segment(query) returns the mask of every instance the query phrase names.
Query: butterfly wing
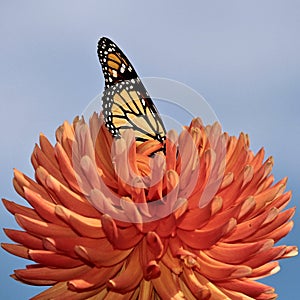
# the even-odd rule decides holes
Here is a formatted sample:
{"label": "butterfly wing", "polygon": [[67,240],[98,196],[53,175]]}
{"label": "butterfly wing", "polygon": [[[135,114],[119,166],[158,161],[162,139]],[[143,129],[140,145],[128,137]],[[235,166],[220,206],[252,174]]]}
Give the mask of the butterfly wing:
{"label": "butterfly wing", "polygon": [[104,37],[99,40],[98,47],[98,54],[105,80],[105,90],[102,97],[103,111],[106,126],[113,136],[118,138],[124,129],[132,128],[135,132],[137,142],[142,142],[153,139],[163,143],[166,133],[165,127],[159,114],[153,102],[133,67],[127,58],[117,45],[109,39]]}

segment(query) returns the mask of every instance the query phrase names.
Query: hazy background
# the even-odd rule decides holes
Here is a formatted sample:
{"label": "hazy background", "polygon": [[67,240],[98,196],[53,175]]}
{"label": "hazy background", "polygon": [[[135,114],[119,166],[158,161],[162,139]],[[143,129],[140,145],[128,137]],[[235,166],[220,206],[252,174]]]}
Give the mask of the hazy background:
{"label": "hazy background", "polygon": [[[91,99],[103,90],[103,80],[96,53],[96,43],[103,34],[115,40],[130,58],[141,77],[152,76],[171,78],[188,85],[203,95],[215,111],[225,130],[232,134],[237,134],[241,131],[249,133],[252,149],[256,151],[264,145],[267,155],[273,155],[275,160],[274,173],[277,180],[289,176],[288,188],[293,190],[292,206],[298,205],[300,193],[299,151],[300,145],[299,103],[300,91],[300,1],[295,1],[154,1],[71,1],[0,1],[0,101],[1,123],[0,180],[0,196],[21,203],[25,202],[15,194],[11,184],[13,166],[31,176],[30,155],[41,131],[53,142],[55,129],[65,120],[70,120],[82,112]],[[0,299],[27,299],[43,289],[24,285],[8,278],[12,270],[24,267],[27,262],[1,251]],[[263,281],[275,287],[281,299],[297,299],[300,274],[299,258],[281,261],[281,272]],[[300,231],[299,211],[294,218],[296,222],[294,231],[280,243],[298,245]],[[18,228],[12,216],[0,208],[1,227]],[[0,241],[9,241],[1,231]]]}

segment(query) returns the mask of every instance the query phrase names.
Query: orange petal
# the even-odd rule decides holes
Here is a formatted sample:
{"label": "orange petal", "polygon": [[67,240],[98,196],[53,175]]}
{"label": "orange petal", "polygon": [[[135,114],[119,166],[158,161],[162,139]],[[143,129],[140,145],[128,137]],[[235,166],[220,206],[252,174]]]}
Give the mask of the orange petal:
{"label": "orange petal", "polygon": [[[123,249],[121,250],[129,249],[137,245],[137,243],[141,240],[143,236],[135,226],[132,226],[124,229],[118,228],[116,224],[113,219],[109,216],[104,214],[101,218],[103,229],[105,233],[107,238],[116,249]],[[128,239],[128,237],[129,236],[132,238]]]}
{"label": "orange petal", "polygon": [[84,264],[83,263],[83,262],[77,259],[74,259],[64,255],[59,254],[55,252],[44,250],[29,250],[29,255],[30,259],[36,262],[50,267],[61,268],[72,268],[77,267]]}
{"label": "orange petal", "polygon": [[85,265],[77,267],[68,269],[64,268],[61,269],[57,268],[41,267],[36,267],[27,269],[19,270],[15,270],[15,273],[18,278],[23,281],[38,280],[50,280],[55,282],[58,281],[64,281],[72,279],[77,277],[80,276],[92,268],[86,265]]}
{"label": "orange petal", "polygon": [[34,149],[33,154],[34,155],[39,166],[41,166],[50,174],[58,180],[62,182],[63,183],[65,183],[65,179],[64,178],[61,174],[60,170],[59,170],[56,158],[55,157],[53,161],[49,160],[52,158],[47,156],[46,156],[44,152],[36,145]]}
{"label": "orange petal", "polygon": [[185,267],[184,266],[183,272],[183,276],[185,284],[186,284],[196,299],[200,299],[207,300],[210,298],[211,293],[209,289],[205,286],[204,286],[200,283],[195,275],[193,270],[189,268]]}
{"label": "orange petal", "polygon": [[[230,235],[224,239],[224,242],[229,242],[229,243],[241,240],[245,240],[245,241],[249,242],[253,241],[252,237],[260,228],[265,221],[269,218],[274,218],[278,213],[279,212],[275,209],[271,209],[270,211],[267,211],[256,217],[241,223],[236,226],[236,230],[234,232],[230,233]],[[268,237],[266,238],[270,238],[272,237]],[[248,240],[245,239],[248,238]]]}
{"label": "orange petal", "polygon": [[251,277],[255,279],[255,280],[269,276],[275,274],[280,271],[279,263],[276,261],[272,261],[260,266],[257,268],[253,269]]}
{"label": "orange petal", "polygon": [[49,189],[51,189],[63,205],[71,210],[84,216],[89,217],[99,218],[101,215],[90,203],[88,203],[87,199],[81,194],[76,193],[73,191],[68,187],[63,185],[53,177],[49,176],[47,179],[47,185]]}
{"label": "orange petal", "polygon": [[121,250],[113,249],[112,245],[108,241],[103,239],[98,241],[94,243],[99,247],[93,247],[75,246],[75,252],[78,256],[91,263],[98,267],[103,267],[112,266],[121,262],[125,260],[132,251],[132,249],[125,250]]}
{"label": "orange petal", "polygon": [[192,209],[188,210],[180,219],[176,221],[177,225],[177,227],[183,230],[193,230],[198,229],[210,219],[212,215],[212,207],[217,205],[215,204],[219,203],[218,204],[222,203],[222,199],[220,197],[216,197],[210,202],[205,206],[200,208],[199,207]]}
{"label": "orange petal", "polygon": [[34,236],[29,234],[29,233],[17,230],[9,229],[4,229],[5,234],[12,240],[17,243],[21,244],[26,247],[32,249],[43,249],[43,244],[42,240]]}
{"label": "orange petal", "polygon": [[75,232],[70,229],[70,228],[37,220],[24,216],[16,214],[16,220],[20,226],[30,233],[42,237],[60,236],[62,237],[77,236]]}
{"label": "orange petal", "polygon": [[8,252],[14,255],[24,258],[29,259],[28,250],[29,250],[28,248],[23,246],[24,245],[20,245],[5,243],[1,243],[1,247]]}
{"label": "orange petal", "polygon": [[122,266],[121,262],[118,265],[112,266],[108,268],[99,268],[95,267],[91,269],[79,277],[78,279],[74,279],[68,282],[68,286],[71,290],[81,292],[84,290],[93,289],[103,286],[109,278],[113,277],[120,269]]}
{"label": "orange petal", "polygon": [[259,253],[262,251],[269,249],[274,245],[274,241],[271,239],[267,240],[263,240],[251,243],[240,243],[228,244],[220,242],[218,243],[208,250],[203,250],[206,254],[215,259],[229,264],[240,264],[248,260],[251,256]]}
{"label": "orange petal", "polygon": [[22,173],[16,169],[14,169],[14,185],[17,184],[21,190],[17,190],[18,193],[24,198],[23,187],[26,187],[36,192],[41,195],[44,199],[46,199],[51,202],[52,200],[51,198],[45,189],[45,188]]}
{"label": "orange petal", "polygon": [[44,199],[38,194],[36,192],[32,191],[25,187],[24,188],[25,198],[29,203],[42,218],[47,221],[55,224],[64,226],[65,224],[62,220],[57,217],[55,213],[55,204],[51,203]]}
{"label": "orange petal", "polygon": [[154,254],[154,258],[157,259],[161,258],[162,255],[164,251],[164,247],[162,242],[159,236],[154,232],[148,232],[146,236],[147,245],[149,250]]}
{"label": "orange petal", "polygon": [[236,265],[226,264],[222,262],[215,260],[211,258],[201,251],[198,255],[197,260],[199,264],[199,267],[195,266],[201,274],[207,278],[214,280],[226,280],[236,278],[248,277],[252,273],[252,269],[245,265]]}
{"label": "orange petal", "polygon": [[269,294],[274,292],[274,289],[268,286],[261,283],[250,280],[238,280],[235,279],[224,282],[219,282],[220,286],[228,289],[231,290],[243,293],[251,297],[255,298],[259,296],[264,293],[265,293]]}
{"label": "orange petal", "polygon": [[233,217],[230,220],[225,223],[220,225],[217,227],[211,229],[203,230],[186,231],[179,229],[177,231],[178,237],[185,243],[189,246],[196,249],[207,249],[209,248],[218,242],[223,236],[227,234],[231,231],[236,227],[236,221]]}
{"label": "orange petal", "polygon": [[102,225],[100,219],[92,218],[85,217],[81,215],[71,211],[63,206],[57,205],[55,208],[55,213],[67,223],[77,232],[81,235],[86,237],[95,238],[101,238],[105,237],[105,234],[102,228]]}
{"label": "orange petal", "polygon": [[140,283],[142,279],[143,275],[141,268],[137,266],[139,266],[139,246],[133,250],[133,251],[127,259],[125,269],[115,277],[112,279],[108,280],[107,285],[108,288],[114,291],[116,291],[120,293],[126,293],[132,290],[137,287]]}
{"label": "orange petal", "polygon": [[28,207],[23,206],[15,203],[11,201],[4,199],[2,199],[4,205],[7,210],[14,215],[19,214],[19,215],[23,215],[37,220],[42,220],[34,210]]}
{"label": "orange petal", "polygon": [[161,259],[161,260],[165,266],[173,272],[173,273],[178,275],[182,273],[183,268],[183,264],[181,260],[176,257],[173,256],[169,247],[168,247],[167,251],[166,251]]}
{"label": "orange petal", "polygon": [[76,174],[70,160],[62,146],[58,143],[57,143],[55,147],[55,150],[61,171],[64,176],[64,177],[68,183],[72,188],[74,190],[80,194],[82,192],[80,186],[79,188],[78,180],[76,176]]}
{"label": "orange petal", "polygon": [[171,272],[164,264],[160,263],[161,275],[160,277],[152,280],[153,285],[155,289],[161,298],[164,299],[182,300],[185,299],[178,282],[173,277]]}

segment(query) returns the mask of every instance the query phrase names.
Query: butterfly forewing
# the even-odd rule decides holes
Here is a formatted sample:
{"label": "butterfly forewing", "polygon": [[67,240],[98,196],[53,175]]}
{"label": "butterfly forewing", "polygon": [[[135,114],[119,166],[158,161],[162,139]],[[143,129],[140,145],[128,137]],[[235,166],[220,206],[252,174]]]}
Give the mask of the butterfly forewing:
{"label": "butterfly forewing", "polygon": [[166,133],[164,125],[158,112],[154,104],[133,67],[122,51],[112,41],[107,38],[103,38],[99,40],[98,49],[98,54],[104,75],[105,81],[105,90],[102,97],[103,107],[103,112],[106,126],[114,137],[118,138],[124,129],[132,128],[135,132],[136,140],[141,142],[153,139],[163,143]]}
{"label": "butterfly forewing", "polygon": [[120,81],[128,80],[133,79],[138,77],[137,74],[127,58],[124,54],[115,43],[114,43],[109,39],[104,37],[99,40],[98,46],[98,54],[101,65],[103,70],[105,81],[106,88],[108,88]]}

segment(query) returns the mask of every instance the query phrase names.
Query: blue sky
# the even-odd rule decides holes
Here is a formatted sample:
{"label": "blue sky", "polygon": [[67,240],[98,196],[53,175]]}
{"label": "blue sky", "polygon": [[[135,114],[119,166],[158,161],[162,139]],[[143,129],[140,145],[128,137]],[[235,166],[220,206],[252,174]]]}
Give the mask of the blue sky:
{"label": "blue sky", "polygon": [[[293,200],[291,206],[297,205],[300,197],[300,161],[299,157],[300,143],[300,81],[300,5],[299,1],[279,1],[275,0],[259,1],[148,1],[68,1],[0,1],[0,32],[1,40],[0,63],[0,107],[1,115],[0,196],[23,203],[14,191],[11,183],[13,166],[29,175],[33,174],[30,162],[30,155],[41,131],[53,142],[55,129],[65,120],[70,121],[84,110],[86,105],[103,90],[103,80],[96,53],[96,45],[100,36],[108,36],[117,42],[130,58],[141,77],[151,76],[169,78],[186,84],[204,96],[217,115],[225,130],[234,136],[241,131],[249,133],[253,151],[265,146],[267,155],[273,155],[275,160],[274,173],[277,180],[289,176],[288,188],[293,190]],[[27,299],[42,289],[19,284],[8,277],[13,269],[22,268],[26,262],[1,251],[0,299]],[[299,257],[281,262],[281,272],[263,281],[274,286],[282,299],[295,299],[300,275]],[[300,230],[298,211],[293,219],[297,222],[292,232],[282,243],[298,245]],[[18,228],[13,219],[2,207],[0,213],[1,227]],[[0,241],[9,241],[1,231]]]}

